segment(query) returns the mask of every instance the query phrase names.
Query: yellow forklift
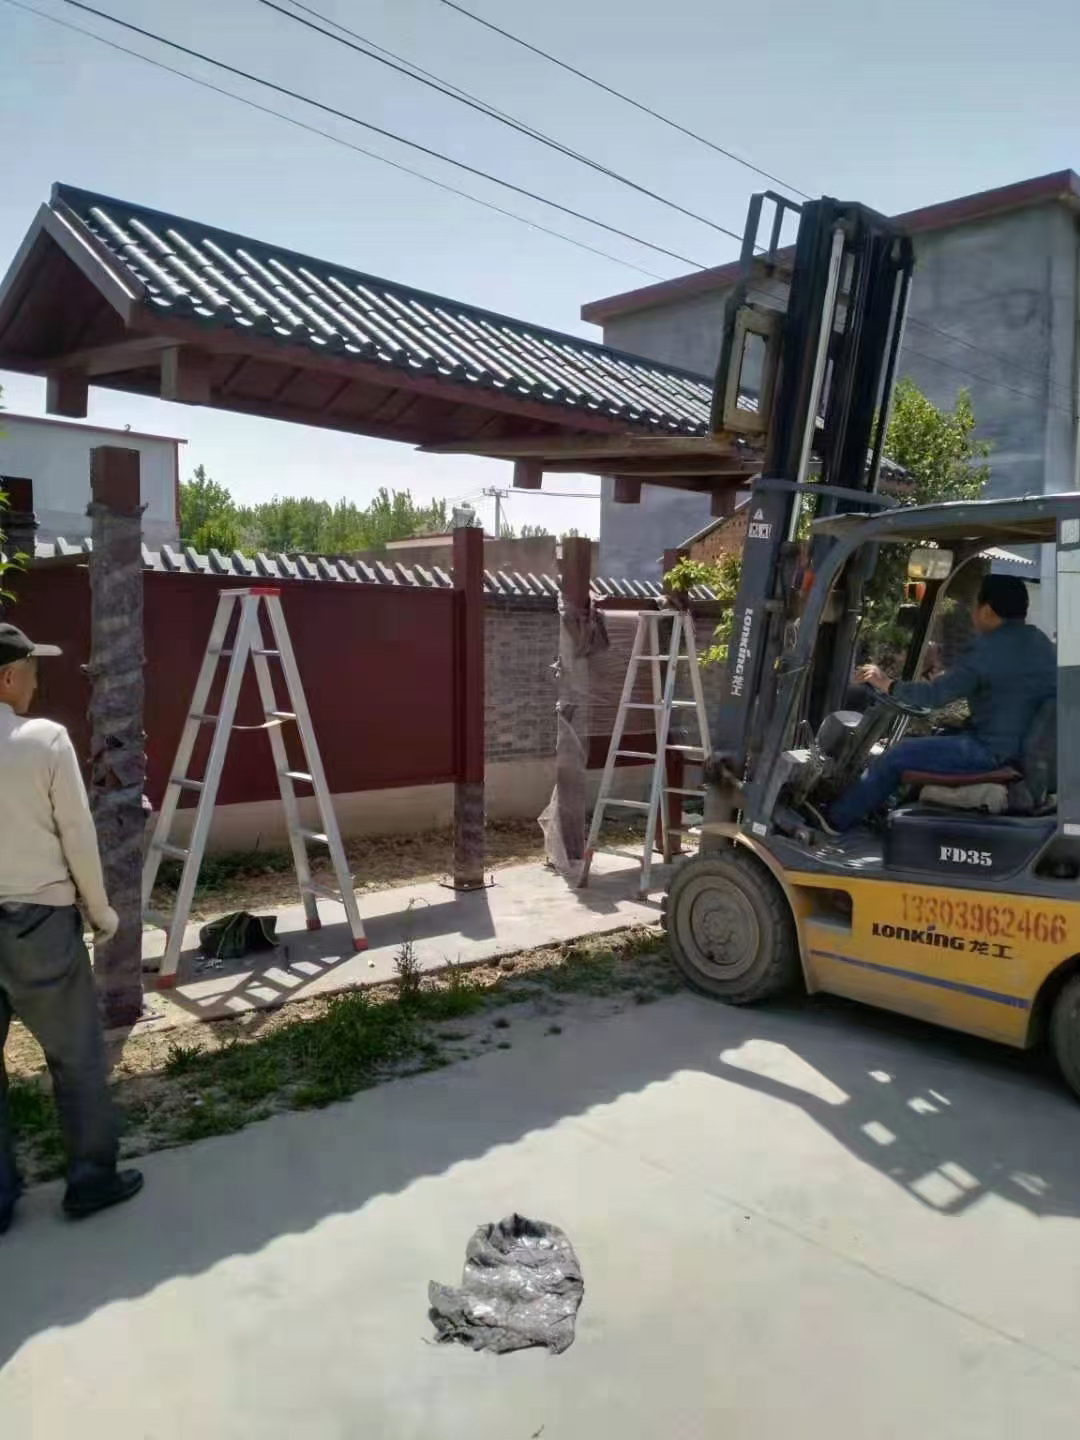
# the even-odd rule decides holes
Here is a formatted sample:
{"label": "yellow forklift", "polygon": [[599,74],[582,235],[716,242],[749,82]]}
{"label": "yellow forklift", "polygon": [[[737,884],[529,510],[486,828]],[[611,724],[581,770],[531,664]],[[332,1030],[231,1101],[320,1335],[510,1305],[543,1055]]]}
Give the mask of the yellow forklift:
{"label": "yellow forklift", "polygon": [[[676,869],[663,904],[673,957],[691,986],[730,1003],[752,1004],[799,983],[1023,1048],[1048,1038],[1066,1082],[1080,1095],[1080,746],[1068,742],[1080,716],[1080,492],[906,507],[878,492],[878,477],[913,267],[910,241],[884,218],[860,206],[824,199],[801,206],[793,263],[775,248],[789,202],[771,194],[753,197],[743,250],[743,278],[728,304],[712,424],[716,432],[759,426],[766,439],[762,476],[754,483],[739,592],[733,609],[722,699],[713,717],[701,851]],[[900,802],[873,828],[833,837],[813,825],[814,806],[837,795],[926,712],[876,692],[860,708],[849,708],[864,589],[883,545],[907,547],[909,572],[919,583],[902,678],[920,675],[926,646],[944,610],[974,593],[991,547],[1055,547],[1058,693],[1037,711],[1016,762],[985,775],[906,774]],[[757,244],[764,203],[777,206],[769,247]]]}

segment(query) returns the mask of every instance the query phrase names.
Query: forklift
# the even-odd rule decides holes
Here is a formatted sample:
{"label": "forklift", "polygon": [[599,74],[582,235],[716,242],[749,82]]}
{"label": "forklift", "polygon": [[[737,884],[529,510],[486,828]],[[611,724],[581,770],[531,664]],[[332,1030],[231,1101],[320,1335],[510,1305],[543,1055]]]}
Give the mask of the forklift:
{"label": "forklift", "polygon": [[[713,402],[713,433],[757,433],[763,440],[763,470],[752,486],[740,585],[732,613],[721,702],[710,719],[711,745],[699,854],[677,867],[664,898],[664,920],[673,957],[690,986],[732,1004],[756,1003],[798,984],[1023,1048],[1048,1040],[1067,1084],[1080,1096],[1080,745],[1070,746],[1068,718],[1080,716],[1080,493],[903,506],[879,491],[882,454],[913,272],[912,242],[892,222],[860,205],[823,198],[800,206],[766,191],[751,200],[738,283],[728,303]],[[874,691],[858,709],[850,703],[865,588],[883,546],[904,546],[914,594],[902,679],[920,676],[929,639],[945,612],[971,596],[990,563],[983,552],[1001,547],[1055,547],[1058,695],[1038,710],[1016,762],[983,775],[906,774],[899,804],[875,826],[835,837],[814,826],[814,809],[838,795],[913,724],[929,725],[929,713]],[[788,211],[799,212],[794,254],[777,249]],[[763,211],[774,206],[769,243],[761,245]]]}

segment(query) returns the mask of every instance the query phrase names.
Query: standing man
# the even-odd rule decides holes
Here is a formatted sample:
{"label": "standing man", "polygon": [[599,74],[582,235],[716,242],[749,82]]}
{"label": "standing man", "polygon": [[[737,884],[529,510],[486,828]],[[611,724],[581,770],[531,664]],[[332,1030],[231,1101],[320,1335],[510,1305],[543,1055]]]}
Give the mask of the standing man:
{"label": "standing man", "polygon": [[81,896],[98,942],[109,940],[119,924],[105,893],[96,834],[74,748],[65,728],[46,719],[25,718],[36,689],[38,657],[60,655],[56,647],[36,646],[13,624],[0,623],[0,1235],[9,1227],[21,1186],[14,1160],[2,1050],[13,1014],[19,1017],[42,1046],[50,1071],[68,1160],[68,1183],[62,1206],[69,1217],[80,1218],[132,1197],[143,1185],[138,1170],[117,1170],[118,1130],[116,1114],[107,1090],[104,1040],[76,892]]}

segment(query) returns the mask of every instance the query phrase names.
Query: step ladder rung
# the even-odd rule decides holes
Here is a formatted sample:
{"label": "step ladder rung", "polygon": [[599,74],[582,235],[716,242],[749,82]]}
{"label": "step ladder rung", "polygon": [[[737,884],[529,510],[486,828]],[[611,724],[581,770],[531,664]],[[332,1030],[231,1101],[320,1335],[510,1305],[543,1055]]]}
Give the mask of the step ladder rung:
{"label": "step ladder rung", "polygon": [[[145,908],[144,923],[165,929],[168,937],[158,973],[159,989],[175,985],[184,937],[213,816],[213,807],[232,730],[264,729],[267,733],[279,782],[308,928],[319,929],[318,897],[343,905],[356,951],[367,947],[352,876],[345,861],[337,819],[323,780],[318,750],[300,679],[296,671],[279,589],[256,587],[221,592],[199,675],[143,869],[143,893],[149,897],[165,856],[183,862],[183,873],[171,917]],[[236,712],[250,661],[258,688],[265,723],[258,726],[236,725]],[[187,847],[171,842],[170,829],[183,791],[195,792],[197,799]],[[333,885],[313,881],[307,844],[325,846],[330,856]],[[187,778],[200,726],[210,726],[212,740],[201,779]],[[280,723],[294,723],[309,770],[292,769]],[[302,828],[293,784],[312,787],[315,809],[308,818],[313,828]],[[209,695],[218,661],[227,661],[220,699],[211,713]],[[275,675],[264,662],[271,659],[280,663],[286,693],[275,693]],[[274,708],[281,702],[292,708]]]}
{"label": "step ladder rung", "polygon": [[[577,885],[586,886],[603,821],[621,810],[645,814],[644,845],[640,855],[642,893],[648,892],[657,841],[662,841],[662,853],[670,856],[672,838],[693,832],[668,823],[669,810],[673,807],[681,812],[671,816],[672,821],[683,819],[677,796],[703,800],[705,791],[697,785],[691,789],[680,772],[669,776],[676,784],[665,785],[668,758],[679,755],[692,767],[707,761],[710,740],[704,694],[697,666],[696,641],[692,619],[685,611],[644,611],[638,614],[632,650],[628,658],[600,788],[595,802]],[[614,799],[616,765],[620,760],[645,762],[650,768],[647,800]],[[622,748],[627,725],[636,726],[630,712],[653,715],[656,733],[654,750]],[[695,732],[689,721],[682,718],[686,711],[694,712],[700,743],[690,743],[682,737]],[[651,701],[633,697],[648,692],[641,683],[651,673]],[[660,620],[670,621],[670,633],[660,634]],[[690,813],[683,823],[697,825],[696,814]],[[679,662],[688,666],[683,672],[677,669]],[[674,723],[676,739],[669,738]],[[651,727],[639,723],[637,728],[645,730]],[[653,738],[643,735],[639,744]]]}
{"label": "step ladder rung", "polygon": [[302,893],[307,893],[325,899],[343,903],[340,891],[315,881],[310,881],[301,886]]}

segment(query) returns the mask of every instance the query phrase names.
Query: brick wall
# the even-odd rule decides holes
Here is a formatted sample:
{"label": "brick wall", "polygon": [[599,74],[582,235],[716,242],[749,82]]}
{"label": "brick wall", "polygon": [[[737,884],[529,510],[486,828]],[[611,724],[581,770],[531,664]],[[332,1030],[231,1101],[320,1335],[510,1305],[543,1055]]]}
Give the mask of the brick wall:
{"label": "brick wall", "polygon": [[[521,608],[521,601],[488,602],[485,614],[485,691],[486,757],[491,760],[547,758],[554,754],[556,686],[552,665],[558,653],[558,616],[553,608]],[[610,611],[605,614],[610,646],[590,661],[590,731],[593,736],[609,737],[625,675],[636,624],[635,613]],[[723,680],[723,665],[714,665],[701,672],[708,714],[718,702]],[[695,636],[699,652],[711,643],[715,620],[698,616],[695,622]],[[641,666],[634,700],[652,700],[651,681],[648,667]],[[632,714],[627,736],[650,728],[644,711]],[[691,698],[685,675],[680,674],[677,695]],[[593,763],[602,763],[606,741],[594,748]],[[687,729],[687,740],[696,742],[698,736]]]}
{"label": "brick wall", "polygon": [[489,603],[485,611],[485,703],[486,757],[491,760],[549,757],[554,754],[556,684],[552,666],[558,653],[559,621],[554,607],[534,608]]}
{"label": "brick wall", "polygon": [[701,540],[694,543],[690,548],[690,559],[705,562],[715,561],[724,555],[742,553],[746,536],[748,517],[748,507],[744,506],[742,508],[713,530]]}

